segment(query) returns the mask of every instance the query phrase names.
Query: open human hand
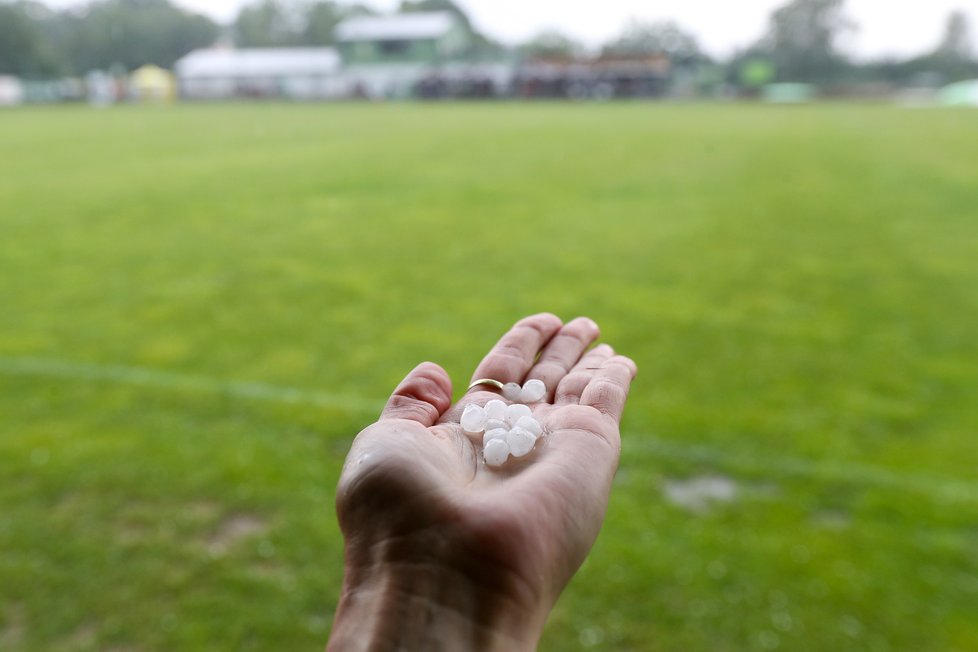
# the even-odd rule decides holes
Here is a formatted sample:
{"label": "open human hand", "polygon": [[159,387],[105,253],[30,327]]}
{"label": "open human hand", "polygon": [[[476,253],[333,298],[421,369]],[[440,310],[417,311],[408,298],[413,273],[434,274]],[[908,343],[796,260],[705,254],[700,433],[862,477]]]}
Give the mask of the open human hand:
{"label": "open human hand", "polygon": [[396,388],[378,421],[357,435],[346,461],[337,491],[337,515],[345,540],[345,577],[328,650],[531,650],[535,647],[554,602],[586,557],[600,529],[620,451],[619,423],[636,365],[604,344],[588,350],[600,333],[595,322],[583,317],[564,324],[553,314],[537,314],[517,322],[481,361],[472,379],[492,378],[504,383],[536,378],[546,383],[547,395],[531,409],[545,431],[532,454],[497,467],[487,467],[482,457],[482,436],[465,434],[458,421],[466,404],[483,405],[500,394],[477,385],[452,406],[452,384],[445,370],[432,363],[421,363]]}

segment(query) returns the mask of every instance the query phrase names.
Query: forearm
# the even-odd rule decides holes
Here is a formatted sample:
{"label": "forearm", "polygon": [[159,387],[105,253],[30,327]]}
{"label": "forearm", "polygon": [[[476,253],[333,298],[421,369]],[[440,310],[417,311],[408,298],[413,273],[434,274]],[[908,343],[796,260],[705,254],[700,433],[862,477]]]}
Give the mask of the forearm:
{"label": "forearm", "polygon": [[517,600],[473,583],[470,578],[446,568],[404,564],[380,569],[348,569],[327,652],[368,651],[373,652],[392,651],[521,652],[534,650],[547,614],[535,609],[527,609]]}

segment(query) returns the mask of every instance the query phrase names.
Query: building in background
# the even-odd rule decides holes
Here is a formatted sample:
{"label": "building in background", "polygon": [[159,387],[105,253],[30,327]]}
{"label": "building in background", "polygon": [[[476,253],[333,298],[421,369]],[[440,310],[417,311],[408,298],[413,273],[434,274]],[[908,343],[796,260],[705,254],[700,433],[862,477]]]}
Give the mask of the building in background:
{"label": "building in background", "polygon": [[234,49],[218,48],[193,51],[176,62],[175,67],[180,96],[189,99],[278,98],[298,100],[331,99],[341,96],[345,90],[340,78],[341,61],[337,49],[325,48],[268,48]]}
{"label": "building in background", "polygon": [[21,81],[23,102],[29,104],[61,103],[82,101],[85,97],[85,90],[83,80],[71,77],[39,80],[34,79]]}
{"label": "building in background", "polygon": [[468,55],[471,47],[471,35],[455,14],[448,12],[399,13],[387,16],[366,16],[347,19],[336,27],[336,37],[344,66],[343,77],[349,95],[356,97],[385,98],[457,96],[461,95],[490,96],[507,91],[512,77],[512,65],[502,61],[488,62],[471,60]]}
{"label": "building in background", "polygon": [[661,97],[669,91],[672,71],[671,61],[665,54],[627,57],[604,56],[595,58],[537,58],[524,61],[517,70],[514,92],[516,96],[525,99],[541,98],[582,100],[587,99],[607,100],[614,98],[648,98]]}

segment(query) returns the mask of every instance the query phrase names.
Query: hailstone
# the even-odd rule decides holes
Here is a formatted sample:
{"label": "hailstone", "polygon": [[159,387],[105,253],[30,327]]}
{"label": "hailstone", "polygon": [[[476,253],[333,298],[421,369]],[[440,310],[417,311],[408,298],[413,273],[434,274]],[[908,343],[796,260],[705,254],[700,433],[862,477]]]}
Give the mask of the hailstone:
{"label": "hailstone", "polygon": [[546,394],[546,387],[543,381],[536,379],[531,379],[524,384],[521,390],[520,397],[520,401],[524,403],[533,403],[541,401]]}
{"label": "hailstone", "polygon": [[515,428],[510,430],[506,437],[510,452],[515,457],[521,457],[529,453],[532,449],[535,443],[536,437],[529,431],[522,428]]}
{"label": "hailstone", "polygon": [[483,453],[487,465],[492,466],[501,466],[509,456],[510,450],[509,446],[505,438],[493,438],[485,444]]}
{"label": "hailstone", "polygon": [[465,432],[471,434],[475,434],[483,432],[486,428],[488,417],[485,409],[479,406],[472,404],[468,404],[464,410],[460,420],[460,424]]}

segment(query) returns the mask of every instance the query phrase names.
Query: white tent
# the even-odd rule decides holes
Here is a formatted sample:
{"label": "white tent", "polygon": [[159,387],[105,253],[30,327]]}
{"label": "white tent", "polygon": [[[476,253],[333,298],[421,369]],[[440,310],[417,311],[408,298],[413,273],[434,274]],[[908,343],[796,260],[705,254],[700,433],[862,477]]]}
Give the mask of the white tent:
{"label": "white tent", "polygon": [[196,50],[177,61],[175,68],[181,95],[188,98],[201,99],[217,99],[235,97],[282,97],[294,99],[314,99],[336,97],[342,89],[338,77],[341,66],[340,56],[334,48],[255,48],[250,49],[218,49]]}
{"label": "white tent", "polygon": [[22,83],[18,78],[11,76],[4,76],[0,75],[0,106],[12,106],[22,103],[24,99],[24,92]]}
{"label": "white tent", "polygon": [[947,106],[971,106],[978,107],[978,80],[967,80],[948,85],[941,89],[939,96],[941,103]]}

